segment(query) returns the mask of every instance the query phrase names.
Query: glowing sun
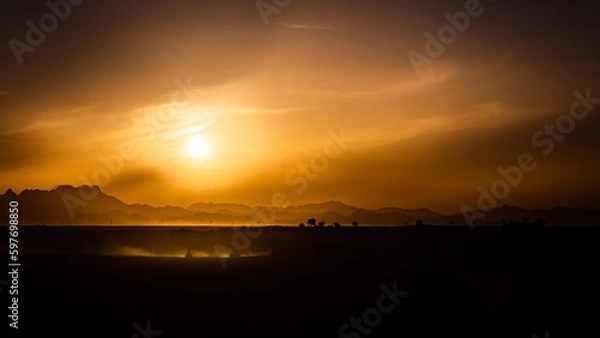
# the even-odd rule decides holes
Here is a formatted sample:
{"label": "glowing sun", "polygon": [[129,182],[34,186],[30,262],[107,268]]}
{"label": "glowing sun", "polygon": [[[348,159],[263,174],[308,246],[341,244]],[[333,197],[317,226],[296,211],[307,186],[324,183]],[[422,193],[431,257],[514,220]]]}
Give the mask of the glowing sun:
{"label": "glowing sun", "polygon": [[189,141],[188,148],[188,155],[191,157],[201,157],[207,155],[208,151],[208,145],[205,139],[201,137],[194,137]]}

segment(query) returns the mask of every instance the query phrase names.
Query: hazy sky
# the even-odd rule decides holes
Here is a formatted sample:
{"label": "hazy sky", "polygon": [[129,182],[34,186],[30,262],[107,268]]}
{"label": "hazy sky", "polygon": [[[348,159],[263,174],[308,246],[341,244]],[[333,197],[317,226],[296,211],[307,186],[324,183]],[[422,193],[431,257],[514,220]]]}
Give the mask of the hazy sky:
{"label": "hazy sky", "polygon": [[[463,204],[477,205],[479,185],[488,190],[501,177],[496,168],[517,165],[520,154],[531,153],[538,166],[527,173],[500,203],[529,207],[580,206],[600,209],[599,148],[600,106],[572,126],[559,143],[546,134],[539,136],[535,147],[531,136],[569,112],[577,91],[600,98],[600,6],[597,1],[481,1],[478,7],[470,1],[294,0],[263,21],[254,1],[87,0],[70,8],[52,31],[52,17],[45,15],[46,39],[29,32],[28,19],[40,28],[40,18],[50,11],[44,0],[5,3],[1,16],[0,91],[0,190],[50,189],[59,184],[81,185],[87,180],[128,203],[187,205],[200,201],[269,204],[274,193],[284,193],[292,204],[337,200],[369,208],[395,205],[407,208],[428,207],[440,212],[457,213]],[[427,31],[435,35],[449,21],[443,14],[464,11],[468,3],[479,12],[438,57],[432,57],[419,76],[408,56],[410,50],[426,56]],[[350,139],[342,150],[330,137],[342,131]],[[196,137],[200,145],[194,158],[188,154],[190,140]],[[116,160],[105,166],[100,158],[123,158],[123,169]],[[301,174],[297,165],[308,164],[309,174]]]}

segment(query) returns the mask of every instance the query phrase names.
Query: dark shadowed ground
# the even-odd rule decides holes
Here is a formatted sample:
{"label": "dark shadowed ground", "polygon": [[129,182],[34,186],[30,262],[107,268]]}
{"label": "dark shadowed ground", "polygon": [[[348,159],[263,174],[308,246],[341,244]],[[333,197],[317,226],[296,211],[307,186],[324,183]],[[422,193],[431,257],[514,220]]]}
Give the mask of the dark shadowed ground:
{"label": "dark shadowed ground", "polygon": [[[188,231],[148,228],[75,228],[21,227],[19,237],[21,247],[20,294],[20,335],[28,337],[133,337],[137,331],[133,324],[138,322],[143,328],[150,319],[151,329],[163,331],[158,337],[444,337],[530,337],[550,332],[550,337],[600,337],[600,299],[598,270],[600,253],[600,228],[547,228],[535,233],[497,228],[387,228],[268,228],[252,241],[240,259],[227,259],[227,270],[214,255],[213,247],[216,242],[230,248],[233,232],[229,229],[194,229]],[[350,327],[340,336],[337,331],[353,317],[362,318],[365,310],[375,307],[383,285],[391,287],[410,293],[363,336]],[[204,258],[183,259],[187,249]],[[8,295],[2,292],[2,306],[7,314]]]}

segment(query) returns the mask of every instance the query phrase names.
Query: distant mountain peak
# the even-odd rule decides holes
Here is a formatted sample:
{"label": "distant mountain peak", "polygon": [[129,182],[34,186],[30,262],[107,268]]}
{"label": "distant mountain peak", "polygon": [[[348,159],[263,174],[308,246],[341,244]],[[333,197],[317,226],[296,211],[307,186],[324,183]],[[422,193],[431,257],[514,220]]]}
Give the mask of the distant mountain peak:
{"label": "distant mountain peak", "polygon": [[70,185],[56,185],[51,191],[68,190],[72,190],[76,189],[76,188]]}
{"label": "distant mountain peak", "polygon": [[[83,185],[78,187],[67,185],[58,185],[51,190],[27,189],[17,194],[10,188],[0,198],[0,203],[6,205],[12,200],[19,200],[19,208],[23,211],[21,220],[23,224],[170,224],[245,224],[255,217],[254,208],[248,205],[236,203],[199,202],[187,208],[176,206],[168,206],[158,207],[146,204],[128,204],[111,195],[103,193],[98,186]],[[298,224],[312,217],[331,225],[334,221],[350,226],[355,219],[360,224],[387,225],[396,225],[411,224],[418,220],[424,220],[427,224],[452,225],[464,224],[464,214],[443,215],[426,208],[408,209],[389,207],[371,210],[346,204],[338,200],[328,200],[323,202],[300,205],[293,205],[283,208],[273,208],[277,213],[277,224]],[[486,218],[478,223],[487,225],[500,224],[502,219],[544,218],[549,225],[584,225],[597,224],[600,219],[600,211],[594,211],[581,208],[558,207],[548,210],[539,209],[531,210],[511,205],[503,205],[487,212]],[[65,194],[71,194],[74,199],[85,200],[83,204],[65,204]],[[7,220],[7,209],[0,213],[0,218]],[[89,189],[94,189],[97,193],[91,194]]]}
{"label": "distant mountain peak", "polygon": [[101,188],[97,185],[83,185],[75,187],[76,186],[68,185],[57,185],[50,191],[69,191],[78,190],[82,188],[91,189],[96,189],[100,192],[102,192]]}

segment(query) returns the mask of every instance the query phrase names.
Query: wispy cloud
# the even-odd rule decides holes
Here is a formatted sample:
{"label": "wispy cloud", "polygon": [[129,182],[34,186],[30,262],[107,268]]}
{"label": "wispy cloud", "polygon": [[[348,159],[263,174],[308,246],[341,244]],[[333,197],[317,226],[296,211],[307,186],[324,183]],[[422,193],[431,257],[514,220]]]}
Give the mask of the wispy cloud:
{"label": "wispy cloud", "polygon": [[20,128],[13,129],[8,131],[0,132],[0,136],[6,136],[18,134],[37,132],[45,130],[53,129],[65,126],[69,124],[69,121],[65,120],[53,120],[41,119],[43,120],[38,120]]}
{"label": "wispy cloud", "polygon": [[488,127],[493,128],[504,127],[508,127],[521,124],[526,120],[530,119],[534,116],[541,115],[548,112],[540,109],[532,109],[520,107],[516,107],[507,103],[499,102],[483,102],[472,106],[464,112],[456,115],[455,123],[451,126],[453,130],[457,131],[469,129],[479,129]]}
{"label": "wispy cloud", "polygon": [[4,136],[27,133],[38,132],[42,132],[48,130],[55,130],[58,128],[78,125],[82,125],[86,121],[97,119],[99,117],[104,118],[105,120],[111,117],[105,113],[99,110],[101,102],[90,102],[90,103],[72,108],[64,111],[58,111],[50,110],[42,113],[40,117],[28,121],[28,123],[10,130],[0,131],[0,136]]}
{"label": "wispy cloud", "polygon": [[410,95],[423,90],[428,90],[433,86],[448,82],[456,78],[458,72],[456,67],[441,67],[435,73],[425,74],[419,77],[411,75],[407,76],[398,75],[396,80],[388,82],[382,82],[359,88],[351,88],[347,90],[326,90],[298,88],[269,88],[264,91],[268,95],[295,96],[309,96],[313,98],[316,96],[325,97],[334,97],[346,99],[351,98],[371,98],[388,97]]}
{"label": "wispy cloud", "polygon": [[434,132],[451,126],[456,121],[452,117],[440,116],[435,116],[431,117],[421,118],[407,121],[402,127],[388,128],[379,127],[364,131],[358,138],[364,140],[368,140],[368,142],[364,142],[365,147],[370,149],[387,146],[403,140],[411,139],[423,135],[429,135]]}
{"label": "wispy cloud", "polygon": [[330,30],[335,28],[331,25],[320,24],[302,23],[282,23],[281,26],[288,29],[301,30]]}
{"label": "wispy cloud", "polygon": [[237,109],[226,109],[222,110],[222,113],[227,114],[282,114],[289,113],[306,110],[313,109],[312,107],[294,107],[290,108],[259,108]]}

